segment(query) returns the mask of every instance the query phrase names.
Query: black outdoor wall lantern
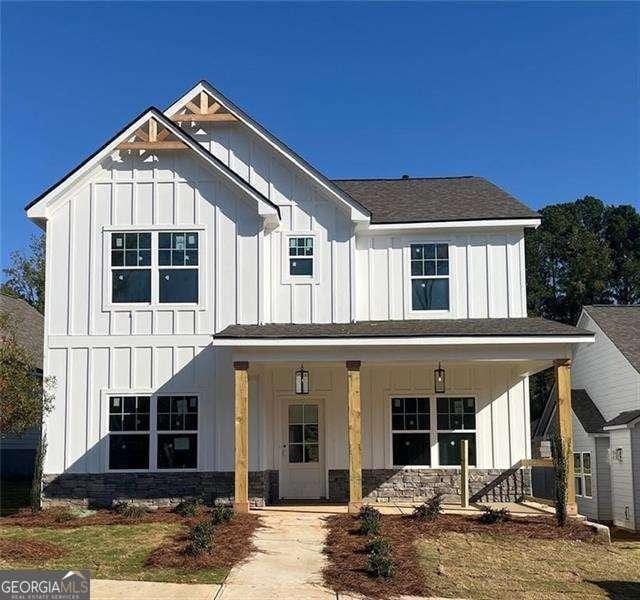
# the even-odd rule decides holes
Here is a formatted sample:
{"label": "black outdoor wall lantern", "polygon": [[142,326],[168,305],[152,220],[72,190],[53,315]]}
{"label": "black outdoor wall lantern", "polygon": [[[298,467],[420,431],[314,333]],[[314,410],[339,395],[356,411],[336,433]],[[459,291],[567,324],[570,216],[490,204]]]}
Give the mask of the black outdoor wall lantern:
{"label": "black outdoor wall lantern", "polygon": [[445,393],[445,371],[442,367],[440,361],[438,367],[438,368],[434,370],[434,383],[435,393]]}
{"label": "black outdoor wall lantern", "polygon": [[299,395],[309,394],[309,371],[304,369],[304,366],[301,364],[299,369],[295,372],[295,393]]}

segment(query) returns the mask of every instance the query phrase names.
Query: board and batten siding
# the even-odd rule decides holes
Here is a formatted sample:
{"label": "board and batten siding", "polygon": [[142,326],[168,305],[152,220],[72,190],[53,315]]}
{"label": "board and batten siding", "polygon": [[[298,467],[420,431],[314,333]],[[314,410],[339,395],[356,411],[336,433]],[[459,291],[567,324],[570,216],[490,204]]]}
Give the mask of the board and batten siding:
{"label": "board and batten siding", "polygon": [[[385,235],[358,236],[356,244],[356,279],[357,319],[362,320],[375,320],[425,318],[501,318],[526,316],[526,300],[524,272],[524,239],[522,231],[504,234],[455,233],[445,230],[436,232],[397,236]],[[445,243],[449,245],[450,294],[450,310],[445,312],[413,311],[411,305],[409,249],[412,243],[431,243]]]}
{"label": "board and batten siding", "polygon": [[[634,528],[635,520],[633,458],[631,443],[631,429],[616,429],[610,431],[610,447],[612,452],[611,469],[611,477],[613,493],[612,503],[613,507],[613,520],[615,525],[626,528]],[[614,457],[619,448],[622,454],[622,461],[618,460]]]}

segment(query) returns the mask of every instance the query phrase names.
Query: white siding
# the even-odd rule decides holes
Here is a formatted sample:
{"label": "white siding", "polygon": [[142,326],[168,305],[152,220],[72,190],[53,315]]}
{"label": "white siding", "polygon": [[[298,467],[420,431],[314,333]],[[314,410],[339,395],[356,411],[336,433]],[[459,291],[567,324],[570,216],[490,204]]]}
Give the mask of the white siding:
{"label": "white siding", "polygon": [[631,431],[627,429],[619,429],[610,431],[610,443],[612,452],[615,453],[619,447],[622,451],[622,462],[613,458],[611,462],[611,476],[613,492],[613,516],[614,524],[626,528],[633,529],[635,522],[634,500],[633,493],[633,473],[631,445]]}
{"label": "white siding", "polygon": [[[362,235],[357,238],[356,249],[356,268],[357,320],[428,318],[498,318],[526,316],[526,300],[524,288],[524,266],[521,259],[524,240],[522,231],[506,234],[454,233],[443,231],[434,233],[409,235]],[[450,310],[444,314],[440,311],[428,312],[417,312],[412,310],[409,280],[409,248],[411,243],[430,243],[449,243],[450,295]]]}
{"label": "white siding", "polygon": [[576,416],[572,413],[573,441],[573,452],[589,452],[591,455],[592,477],[592,497],[580,496],[576,496],[579,514],[589,517],[591,519],[599,519],[599,504],[598,471],[596,467],[596,449],[595,438],[587,433]]}
{"label": "white siding", "polygon": [[598,514],[597,518],[602,521],[612,521],[612,515],[611,477],[609,437],[595,437],[596,451],[596,458],[594,466],[597,478],[597,496]]}
{"label": "white siding", "polygon": [[635,522],[635,529],[640,530],[640,429],[637,425],[631,432],[632,462],[632,487],[635,506],[634,504]]}
{"label": "white siding", "polygon": [[577,325],[595,332],[595,343],[578,347],[574,354],[572,368],[572,388],[577,389],[586,389],[592,399],[606,420],[610,420],[623,411],[636,410],[640,407],[640,374],[631,365],[624,356],[588,315],[584,313]]}

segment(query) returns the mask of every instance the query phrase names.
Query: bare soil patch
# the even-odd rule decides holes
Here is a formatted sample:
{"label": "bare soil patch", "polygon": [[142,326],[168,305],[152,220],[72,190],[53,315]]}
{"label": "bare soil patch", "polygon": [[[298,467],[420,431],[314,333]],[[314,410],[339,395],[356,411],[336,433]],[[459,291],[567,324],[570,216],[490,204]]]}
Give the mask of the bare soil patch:
{"label": "bare soil patch", "polygon": [[381,536],[388,539],[392,547],[392,558],[397,567],[394,575],[389,579],[372,577],[367,571],[367,547],[372,538],[359,534],[359,519],[350,515],[333,515],[326,518],[329,530],[325,550],[330,561],[323,573],[325,585],[339,592],[355,592],[371,598],[386,598],[403,595],[429,596],[434,591],[421,560],[419,541],[451,533],[470,534],[482,534],[499,537],[511,537],[545,540],[556,539],[590,541],[594,539],[592,531],[581,523],[572,520],[563,528],[558,528],[553,518],[540,517],[532,518],[519,518],[503,523],[490,525],[479,522],[477,517],[458,515],[442,515],[434,521],[420,521],[408,515],[382,515]]}
{"label": "bare soil patch", "polygon": [[188,532],[184,530],[177,534],[150,554],[144,564],[149,567],[171,567],[182,568],[192,571],[201,569],[222,568],[230,568],[248,558],[255,549],[252,539],[254,531],[261,526],[259,518],[256,514],[237,514],[230,522],[214,525],[213,544],[213,551],[195,557],[187,552],[188,541]]}
{"label": "bare soil patch", "polygon": [[37,562],[47,560],[60,558],[66,555],[67,551],[61,546],[55,543],[41,540],[36,540],[0,539],[0,556],[5,557],[11,557],[12,560],[21,560]]}

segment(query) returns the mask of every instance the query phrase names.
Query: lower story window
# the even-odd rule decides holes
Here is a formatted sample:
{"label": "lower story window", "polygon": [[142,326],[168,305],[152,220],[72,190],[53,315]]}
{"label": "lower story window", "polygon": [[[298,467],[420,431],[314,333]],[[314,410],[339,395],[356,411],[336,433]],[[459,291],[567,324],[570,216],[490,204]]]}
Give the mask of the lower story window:
{"label": "lower story window", "polygon": [[144,470],[149,468],[149,422],[150,400],[149,396],[111,396],[109,400],[109,469],[116,470]]}
{"label": "lower story window", "polygon": [[574,462],[575,492],[577,496],[588,497],[592,497],[592,483],[591,460],[591,452],[578,452],[573,454]]}
{"label": "lower story window", "polygon": [[430,455],[430,398],[400,397],[391,398],[392,441],[393,465],[398,466],[405,466],[412,465],[427,466],[431,464]]}
{"label": "lower story window", "polygon": [[157,469],[197,469],[197,460],[198,398],[194,396],[159,396],[157,404],[157,427],[158,433],[157,456]]}
{"label": "lower story window", "polygon": [[438,397],[437,402],[437,417],[439,464],[443,466],[459,466],[461,462],[461,441],[468,440],[468,456],[470,465],[475,466],[476,462],[475,404],[475,397]]}

